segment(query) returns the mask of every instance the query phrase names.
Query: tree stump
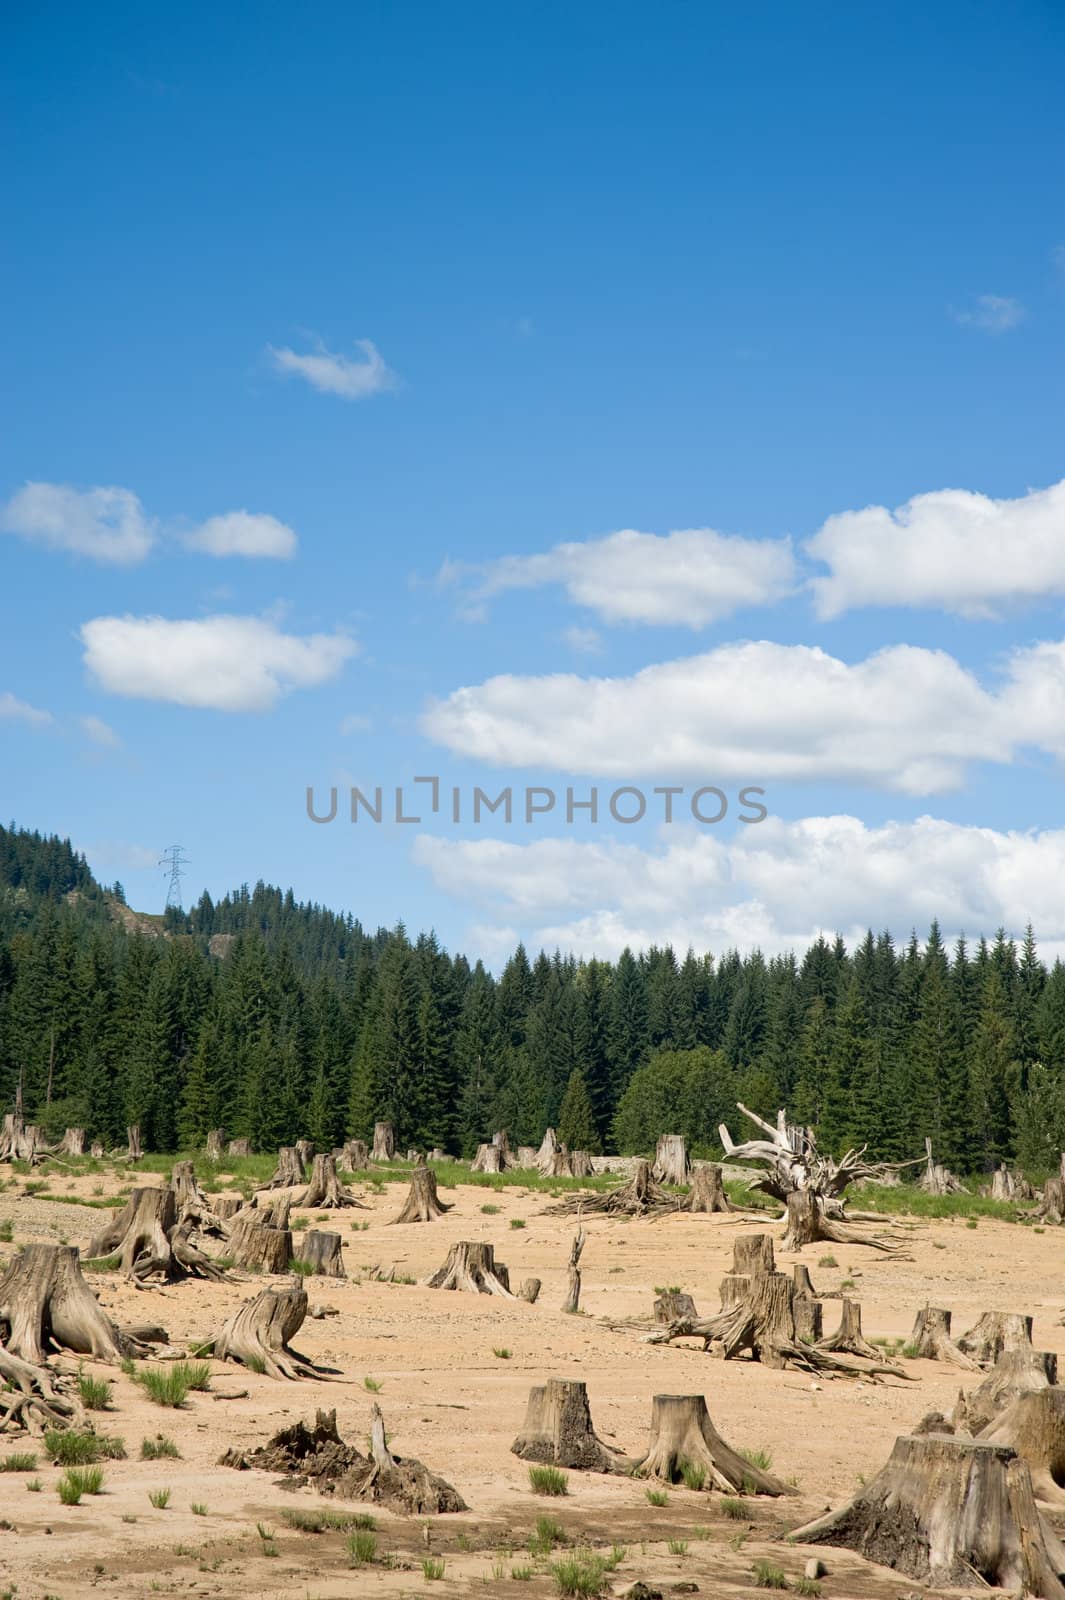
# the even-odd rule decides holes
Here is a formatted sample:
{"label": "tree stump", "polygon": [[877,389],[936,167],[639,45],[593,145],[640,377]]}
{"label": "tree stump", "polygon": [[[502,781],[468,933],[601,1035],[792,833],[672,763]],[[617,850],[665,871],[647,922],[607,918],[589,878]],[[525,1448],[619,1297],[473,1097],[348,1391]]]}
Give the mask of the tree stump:
{"label": "tree stump", "polygon": [[193,1237],[203,1221],[198,1210],[190,1209],[181,1216],[168,1236],[172,1253],[171,1276],[191,1276],[221,1282],[226,1276],[225,1271],[194,1244]]}
{"label": "tree stump", "polygon": [[830,1338],[821,1341],[821,1348],[828,1351],[849,1353],[875,1360],[886,1360],[885,1356],[865,1339],[862,1332],[860,1302],[844,1297],[841,1301],[841,1320],[837,1331]]}
{"label": "tree stump", "polygon": [[96,1160],[103,1159],[105,1153],[102,1141],[95,1140],[91,1142],[90,1153],[91,1158]]}
{"label": "tree stump", "polygon": [[0,1436],[8,1431],[23,1430],[38,1433],[48,1430],[62,1430],[72,1426],[77,1413],[72,1379],[59,1377],[45,1366],[31,1364],[16,1357],[0,1345]]}
{"label": "tree stump", "polygon": [[84,1156],[86,1147],[86,1137],[85,1128],[66,1128],[56,1154],[77,1157]]}
{"label": "tree stump", "polygon": [[367,1144],[361,1140],[349,1140],[344,1143],[342,1157],[345,1168],[353,1172],[364,1170],[369,1166],[369,1152]]}
{"label": "tree stump", "polygon": [[233,1218],[230,1234],[230,1253],[236,1266],[241,1269],[276,1274],[288,1272],[293,1258],[293,1236],[287,1225],[288,1207],[287,1202],[280,1211],[262,1210],[252,1207],[245,1207]]}
{"label": "tree stump", "polygon": [[591,1176],[593,1172],[591,1157],[587,1151],[572,1151],[569,1156],[569,1163],[570,1175],[576,1178],[583,1178]]}
{"label": "tree stump", "polygon": [[656,1324],[666,1326],[679,1318],[684,1317],[695,1320],[698,1315],[692,1295],[680,1291],[665,1290],[654,1300],[654,1316]]}
{"label": "tree stump", "polygon": [[220,1195],[214,1202],[213,1209],[216,1216],[224,1222],[232,1218],[241,1210],[243,1204],[242,1196],[237,1194]]}
{"label": "tree stump", "polygon": [[579,1267],[580,1259],[586,1240],[578,1218],[578,1230],[572,1242],[568,1266],[568,1280],[566,1296],[561,1309],[565,1313],[574,1314],[578,1311],[581,1289],[581,1275]]}
{"label": "tree stump", "polygon": [[793,1269],[793,1282],[796,1295],[813,1299],[818,1299],[818,1294],[812,1282],[808,1267],[802,1264],[794,1264]]}
{"label": "tree stump", "polygon": [[653,1396],[649,1446],[646,1454],[633,1470],[636,1476],[654,1478],[667,1483],[682,1482],[685,1467],[704,1470],[705,1486],[729,1492],[781,1495],[790,1492],[783,1483],[748,1461],[724,1442],[713,1427],[703,1395],[663,1395]]}
{"label": "tree stump", "polygon": [[105,1314],[82,1274],[78,1250],[74,1247],[30,1242],[15,1256],[0,1279],[0,1334],[6,1356],[40,1367],[51,1349],[66,1351],[113,1363],[132,1353],[133,1345]]}
{"label": "tree stump", "polygon": [[141,1131],[140,1124],[136,1123],[127,1128],[127,1159],[133,1161],[141,1159],[142,1154],[141,1143]]}
{"label": "tree stump", "polygon": [[960,1395],[952,1416],[953,1426],[975,1435],[979,1433],[1019,1398],[1030,1393],[1038,1393],[1057,1384],[1057,1356],[1050,1351],[1038,1351],[1031,1347],[1021,1347],[1004,1352],[980,1385],[967,1395]]}
{"label": "tree stump", "polygon": [[296,1203],[301,1206],[322,1209],[333,1209],[350,1207],[365,1208],[363,1204],[341,1185],[337,1172],[335,1156],[328,1154],[314,1155],[311,1175],[308,1186]]}
{"label": "tree stump", "polygon": [[1028,1464],[1036,1498],[1060,1508],[1065,1504],[1065,1389],[1048,1387],[1018,1397],[979,1433],[980,1440],[1009,1447]]}
{"label": "tree stump", "polygon": [[252,1152],[250,1140],[245,1137],[239,1137],[230,1140],[228,1146],[228,1152],[229,1156],[242,1157],[250,1156]]}
{"label": "tree stump", "polygon": [[205,1153],[209,1160],[217,1161],[221,1159],[223,1147],[224,1133],[222,1129],[216,1128],[209,1131],[206,1137]]}
{"label": "tree stump", "polygon": [[1065,1181],[1060,1177],[1047,1177],[1043,1190],[1041,1202],[1036,1214],[1043,1221],[1053,1226],[1060,1225],[1065,1218]]}
{"label": "tree stump", "polygon": [[688,1208],[693,1213],[731,1212],[733,1208],[725,1193],[721,1168],[719,1164],[707,1163],[696,1167],[692,1174]]}
{"label": "tree stump", "polygon": [[925,1171],[920,1180],[918,1185],[924,1192],[938,1196],[954,1193],[966,1193],[965,1187],[956,1176],[944,1166],[934,1161],[931,1138],[925,1137],[926,1162]]}
{"label": "tree stump", "polygon": [[302,1167],[306,1169],[311,1163],[315,1154],[315,1146],[313,1141],[308,1139],[301,1139],[296,1141],[295,1149]]}
{"label": "tree stump", "polygon": [[732,1273],[740,1275],[753,1276],[775,1272],[775,1259],[772,1235],[764,1233],[737,1234],[733,1241],[733,1258]]}
{"label": "tree stump", "polygon": [[217,1334],[203,1344],[202,1353],[213,1353],[216,1359],[236,1361],[276,1379],[320,1378],[324,1375],[309,1359],[292,1350],[289,1342],[302,1325],[307,1313],[307,1295],[299,1281],[295,1280],[286,1288],[266,1288],[242,1305]]}
{"label": "tree stump", "polygon": [[515,1298],[510,1291],[508,1271],[504,1264],[495,1260],[493,1246],[483,1241],[460,1241],[451,1247],[444,1265],[424,1281],[428,1287],[457,1291],[494,1294],[507,1298]]}
{"label": "tree stump", "polygon": [[173,1274],[173,1259],[169,1236],[177,1221],[175,1196],[171,1188],[153,1187],[133,1188],[123,1209],[113,1215],[109,1222],[91,1239],[88,1248],[89,1259],[97,1259],[118,1253],[121,1271],[144,1282],[153,1276],[168,1280]]}
{"label": "tree stump", "polygon": [[790,1537],[798,1543],[834,1545],[855,1550],[870,1560],[937,1588],[971,1585],[974,1573],[986,1585],[1054,1600],[1065,1600],[1059,1573],[1065,1565],[1065,1553],[1036,1510],[1029,1467],[1008,1446],[931,1434],[898,1438],[886,1465],[846,1507],[795,1530]]}
{"label": "tree stump", "polygon": [[530,1388],[524,1426],[511,1447],[512,1453],[525,1460],[572,1469],[614,1473],[627,1471],[627,1465],[619,1453],[610,1449],[596,1436],[591,1419],[586,1384],[578,1381],[550,1379],[545,1385]]}
{"label": "tree stump", "polygon": [[541,1279],[533,1277],[522,1281],[518,1288],[517,1297],[531,1304],[536,1302],[541,1288]]}
{"label": "tree stump", "polygon": [[302,1236],[299,1260],[313,1267],[313,1273],[307,1275],[346,1278],[346,1273],[341,1252],[342,1241],[340,1234],[318,1230],[309,1230]]}
{"label": "tree stump", "polygon": [[719,1287],[720,1307],[722,1311],[728,1310],[747,1298],[750,1289],[751,1275],[732,1272],[722,1276]]}
{"label": "tree stump", "polygon": [[372,1160],[376,1162],[383,1162],[392,1160],[395,1154],[395,1138],[393,1124],[389,1121],[380,1121],[375,1123],[372,1150]]}
{"label": "tree stump", "polygon": [[401,1213],[393,1219],[394,1223],[408,1223],[431,1222],[453,1208],[438,1198],[436,1173],[425,1164],[414,1168],[409,1192]]}
{"label": "tree stump", "polygon": [[968,1370],[976,1370],[976,1364],[958,1345],[951,1337],[951,1311],[926,1305],[917,1315],[910,1342],[917,1357],[950,1362]]}
{"label": "tree stump", "polygon": [[821,1301],[802,1295],[795,1295],[793,1302],[793,1315],[796,1341],[809,1345],[819,1344],[823,1337],[823,1307]]}
{"label": "tree stump", "polygon": [[537,1151],[530,1146],[519,1146],[515,1162],[518,1168],[525,1170],[534,1170],[537,1165]]}
{"label": "tree stump", "polygon": [[278,1150],[278,1163],[274,1173],[265,1185],[260,1186],[265,1190],[301,1187],[306,1181],[306,1175],[297,1149],[293,1146],[283,1147]]}
{"label": "tree stump", "polygon": [[558,1142],[554,1128],[548,1127],[545,1133],[537,1154],[536,1164],[542,1175],[547,1175],[553,1170],[554,1160],[559,1148]]}
{"label": "tree stump", "polygon": [[500,1173],[503,1169],[503,1152],[497,1145],[483,1143],[478,1146],[471,1168],[471,1172],[490,1173]]}
{"label": "tree stump", "polygon": [[957,1345],[978,1367],[989,1368],[994,1365],[1005,1350],[1032,1350],[1033,1317],[1025,1314],[985,1311],[971,1329],[957,1340]]}
{"label": "tree stump", "polygon": [[689,1180],[690,1168],[684,1136],[677,1134],[663,1134],[658,1138],[655,1159],[652,1170],[652,1175],[657,1182],[683,1187]]}
{"label": "tree stump", "polygon": [[176,1208],[179,1214],[191,1208],[206,1211],[210,1210],[207,1200],[196,1179],[194,1164],[191,1160],[177,1161],[171,1170],[170,1187],[174,1195]]}

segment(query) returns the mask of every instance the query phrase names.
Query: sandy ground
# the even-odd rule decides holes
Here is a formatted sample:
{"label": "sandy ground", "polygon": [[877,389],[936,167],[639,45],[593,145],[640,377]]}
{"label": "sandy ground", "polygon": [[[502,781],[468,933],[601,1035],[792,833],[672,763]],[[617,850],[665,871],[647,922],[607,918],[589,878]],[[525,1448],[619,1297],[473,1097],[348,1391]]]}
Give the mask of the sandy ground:
{"label": "sandy ground", "polygon": [[[896,1437],[931,1409],[949,1410],[960,1386],[978,1381],[938,1362],[907,1362],[916,1382],[825,1381],[706,1355],[698,1347],[649,1347],[626,1321],[650,1318],[655,1285],[678,1285],[693,1294],[699,1311],[716,1309],[735,1234],[757,1221],[680,1214],[655,1221],[585,1220],[582,1315],[561,1314],[572,1220],[543,1215],[550,1198],[533,1192],[465,1187],[441,1192],[456,1208],[433,1224],[392,1227],[406,1188],[391,1183],[380,1196],[355,1187],[370,1209],[329,1213],[318,1225],[342,1232],[348,1280],[309,1280],[310,1299],[337,1307],[340,1316],[306,1322],[295,1343],[307,1356],[343,1374],[334,1381],[287,1383],[214,1362],[213,1387],[177,1410],[159,1408],[125,1375],[91,1363],[86,1367],[114,1381],[112,1409],[96,1418],[98,1429],[124,1438],[129,1460],[106,1463],[104,1493],[67,1508],[57,1498],[58,1471],[41,1450],[36,1474],[0,1473],[0,1592],[26,1600],[70,1600],[98,1592],[126,1600],[157,1594],[325,1600],[334,1596],[521,1595],[537,1600],[556,1591],[544,1565],[524,1584],[510,1572],[534,1564],[523,1549],[539,1514],[552,1514],[576,1542],[627,1547],[608,1583],[618,1595],[639,1578],[662,1590],[717,1596],[753,1595],[753,1563],[768,1557],[795,1578],[812,1552],[779,1541],[787,1529],[848,1496],[883,1464]],[[530,1386],[552,1376],[584,1379],[599,1435],[631,1456],[643,1453],[654,1393],[704,1393],[718,1431],[735,1447],[769,1450],[774,1473],[797,1486],[792,1500],[752,1500],[749,1524],[726,1520],[718,1496],[674,1488],[665,1507],[653,1507],[640,1481],[571,1472],[567,1498],[546,1500],[531,1493],[527,1465],[510,1453]],[[1065,1354],[1059,1236],[983,1219],[975,1229],[960,1221],[904,1221],[911,1261],[892,1259],[858,1247],[832,1246],[838,1267],[819,1267],[820,1246],[793,1257],[779,1251],[780,1225],[771,1225],[781,1268],[803,1258],[822,1293],[853,1279],[867,1336],[908,1337],[916,1311],[927,1299],[953,1310],[955,1330],[965,1330],[984,1308],[1034,1313],[1036,1346]],[[231,1445],[254,1447],[286,1423],[335,1406],[341,1435],[364,1440],[374,1398],[381,1404],[395,1451],[419,1458],[458,1487],[471,1511],[432,1520],[430,1553],[446,1560],[443,1580],[425,1579],[425,1523],[377,1511],[379,1553],[390,1561],[352,1570],[341,1533],[305,1534],[286,1527],[282,1508],[345,1505],[277,1487],[269,1474],[221,1468],[217,1458]],[[160,1321],[179,1345],[213,1330],[264,1281],[250,1276],[138,1292],[112,1273],[89,1278],[110,1315],[120,1323]],[[515,1281],[538,1275],[544,1285],[537,1305],[368,1280],[375,1263],[420,1280],[443,1261],[452,1241],[489,1239]],[[13,1221],[15,1242],[51,1237],[84,1246],[105,1213],[83,1206],[24,1198],[11,1188],[0,1194],[0,1222]],[[823,1549],[825,1597],[897,1597],[921,1587],[840,1551]],[[141,1461],[141,1440],[162,1432],[179,1446],[180,1460]],[[78,1179],[68,1192],[88,1198],[101,1180]],[[0,1458],[34,1445],[4,1436]],[[155,1510],[148,1493],[169,1487],[169,1507]],[[836,1327],[838,1301],[825,1301],[826,1334]],[[276,1555],[268,1556],[258,1526],[274,1531]],[[106,1195],[116,1194],[126,1175],[107,1182]],[[367,1375],[382,1385],[376,1396],[363,1386]]]}

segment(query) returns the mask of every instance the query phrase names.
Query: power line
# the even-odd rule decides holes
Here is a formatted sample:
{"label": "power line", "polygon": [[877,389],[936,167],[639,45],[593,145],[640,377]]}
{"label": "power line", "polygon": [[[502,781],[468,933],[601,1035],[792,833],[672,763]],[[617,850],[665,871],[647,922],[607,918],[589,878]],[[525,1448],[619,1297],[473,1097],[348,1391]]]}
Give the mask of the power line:
{"label": "power line", "polygon": [[159,862],[159,866],[168,874],[168,882],[165,909],[175,908],[180,909],[182,905],[181,885],[184,866],[190,864],[181,845],[173,845],[166,848]]}

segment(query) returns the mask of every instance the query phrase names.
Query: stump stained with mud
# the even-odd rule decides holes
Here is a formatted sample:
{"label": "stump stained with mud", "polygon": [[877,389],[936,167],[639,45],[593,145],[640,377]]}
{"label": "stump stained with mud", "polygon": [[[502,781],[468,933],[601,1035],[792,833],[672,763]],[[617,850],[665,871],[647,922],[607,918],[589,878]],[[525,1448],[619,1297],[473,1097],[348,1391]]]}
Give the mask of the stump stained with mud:
{"label": "stump stained with mud", "polygon": [[1065,1600],[1061,1576],[1065,1566],[1065,1552],[1036,1509],[1029,1466],[1008,1446],[938,1434],[898,1438],[887,1463],[847,1506],[794,1530],[790,1538],[801,1544],[828,1544],[856,1550],[868,1559],[937,1588],[971,1584],[974,1572],[984,1584],[1053,1600]]}
{"label": "stump stained with mud", "polygon": [[346,1272],[342,1256],[342,1239],[339,1233],[317,1230],[308,1230],[302,1235],[299,1260],[304,1265],[305,1275],[338,1278],[346,1278]]}
{"label": "stump stained with mud", "polygon": [[662,1395],[653,1396],[650,1435],[647,1453],[633,1470],[635,1476],[654,1478],[667,1483],[692,1482],[702,1471],[704,1487],[753,1494],[781,1495],[790,1492],[784,1484],[731,1448],[718,1434],[712,1424],[703,1395]]}
{"label": "stump stained with mud", "polygon": [[495,1259],[493,1246],[483,1241],[459,1241],[450,1248],[445,1264],[424,1281],[426,1286],[439,1289],[497,1295],[507,1298],[517,1298],[511,1293],[508,1270],[505,1265]]}
{"label": "stump stained with mud", "polygon": [[513,1453],[525,1460],[562,1467],[608,1473],[624,1472],[629,1468],[620,1453],[612,1450],[597,1437],[592,1424],[586,1384],[579,1381],[551,1379],[544,1385],[530,1389],[524,1426],[511,1447]]}
{"label": "stump stained with mud", "polygon": [[430,1222],[445,1214],[452,1206],[439,1200],[436,1173],[425,1164],[413,1168],[410,1190],[402,1210],[393,1222],[398,1224]]}

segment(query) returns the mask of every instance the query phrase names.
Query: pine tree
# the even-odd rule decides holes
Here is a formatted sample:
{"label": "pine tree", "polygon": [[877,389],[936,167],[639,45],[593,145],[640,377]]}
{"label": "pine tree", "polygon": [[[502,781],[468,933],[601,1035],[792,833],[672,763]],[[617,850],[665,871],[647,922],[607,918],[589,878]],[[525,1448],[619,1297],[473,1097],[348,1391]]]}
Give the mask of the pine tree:
{"label": "pine tree", "polygon": [[559,1115],[558,1138],[572,1150],[582,1150],[592,1153],[600,1153],[600,1144],[591,1101],[583,1075],[579,1069],[575,1068],[569,1078],[563,1098]]}

